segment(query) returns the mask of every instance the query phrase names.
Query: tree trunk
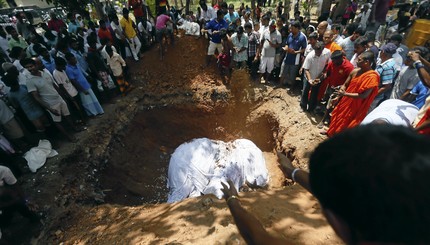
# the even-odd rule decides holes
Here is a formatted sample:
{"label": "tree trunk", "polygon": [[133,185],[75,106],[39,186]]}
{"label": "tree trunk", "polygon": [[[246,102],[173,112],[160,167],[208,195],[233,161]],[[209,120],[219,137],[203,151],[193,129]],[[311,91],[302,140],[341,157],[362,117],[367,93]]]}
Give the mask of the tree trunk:
{"label": "tree trunk", "polygon": [[99,0],[94,0],[93,3],[95,7],[97,15],[99,19],[102,19],[103,15],[103,7]]}
{"label": "tree trunk", "polygon": [[251,0],[251,9],[254,10],[256,6],[256,0]]}
{"label": "tree trunk", "polygon": [[177,8],[178,10],[178,4],[177,0],[174,0],[176,10]]}
{"label": "tree trunk", "polygon": [[186,0],[186,9],[185,13],[188,14],[189,14],[190,10],[190,8],[191,0]]}
{"label": "tree trunk", "polygon": [[345,11],[345,9],[349,0],[340,0],[338,7],[337,7],[333,16],[334,20],[333,21],[337,20],[336,19],[336,16],[343,15]]}
{"label": "tree trunk", "polygon": [[291,5],[292,4],[291,0],[284,0],[284,15],[286,16],[286,20],[289,21],[290,17]]}
{"label": "tree trunk", "polygon": [[331,5],[332,1],[330,0],[323,0],[321,9],[321,13],[319,14],[329,16],[331,8]]}
{"label": "tree trunk", "polygon": [[182,9],[184,6],[183,0],[180,0],[181,6]]}

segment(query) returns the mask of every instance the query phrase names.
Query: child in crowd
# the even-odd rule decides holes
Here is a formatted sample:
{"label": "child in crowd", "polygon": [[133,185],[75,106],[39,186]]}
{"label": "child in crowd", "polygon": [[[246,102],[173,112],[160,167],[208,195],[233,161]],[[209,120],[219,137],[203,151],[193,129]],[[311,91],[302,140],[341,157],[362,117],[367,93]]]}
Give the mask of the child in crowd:
{"label": "child in crowd", "polygon": [[107,59],[110,67],[116,79],[120,89],[122,96],[124,96],[130,91],[131,87],[127,81],[125,79],[124,72],[123,72],[126,65],[125,61],[122,58],[117,52],[114,52],[111,46],[106,46],[105,49],[108,55]]}
{"label": "child in crowd", "polygon": [[65,72],[67,63],[64,59],[60,57],[55,57],[55,69],[53,72],[53,76],[58,85],[63,96],[68,100],[69,104],[73,105],[73,106],[79,114],[80,120],[77,120],[76,123],[81,123],[86,122],[86,118],[81,107],[78,97],[78,92],[76,88],[70,80]]}

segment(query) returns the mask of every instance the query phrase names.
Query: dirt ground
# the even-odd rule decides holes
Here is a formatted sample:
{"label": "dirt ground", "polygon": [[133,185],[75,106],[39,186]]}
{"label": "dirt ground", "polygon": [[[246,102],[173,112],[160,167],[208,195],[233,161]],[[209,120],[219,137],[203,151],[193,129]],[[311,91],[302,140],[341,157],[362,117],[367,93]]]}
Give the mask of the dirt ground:
{"label": "dirt ground", "polygon": [[[320,136],[316,127],[316,119],[299,111],[298,101],[300,88],[289,90],[274,85],[258,84],[250,81],[245,71],[238,71],[233,74],[230,84],[223,84],[214,64],[203,69],[207,40],[181,35],[177,40],[175,48],[168,47],[166,58],[163,62],[159,61],[157,48],[150,49],[139,62],[129,61],[134,89],[127,97],[118,97],[115,103],[103,105],[106,112],[104,116],[90,121],[89,129],[77,135],[79,143],[60,143],[59,156],[49,160],[36,174],[27,173],[23,178],[24,188],[30,199],[38,205],[45,218],[38,237],[30,239],[32,244],[244,244],[224,201],[211,196],[203,196],[172,204],[165,204],[167,190],[166,180],[169,157],[176,147],[192,138],[203,137],[228,141],[239,138],[249,138],[263,151],[270,174],[270,183],[266,188],[239,193],[244,207],[256,216],[270,233],[283,237],[295,244],[341,244],[321,213],[318,202],[301,187],[286,180],[278,166],[275,150],[281,150],[293,158],[296,166],[307,169],[308,154],[325,138]],[[6,236],[13,237],[12,244],[28,244],[30,237],[20,235],[26,222],[7,231]]]}

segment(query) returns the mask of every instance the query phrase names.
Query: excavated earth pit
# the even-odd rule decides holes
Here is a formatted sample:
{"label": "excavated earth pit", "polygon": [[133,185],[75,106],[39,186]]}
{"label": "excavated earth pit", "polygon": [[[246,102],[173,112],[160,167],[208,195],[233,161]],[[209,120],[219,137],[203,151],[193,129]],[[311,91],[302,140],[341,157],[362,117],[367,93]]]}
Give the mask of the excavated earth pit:
{"label": "excavated earth pit", "polygon": [[[300,88],[288,92],[285,88],[253,83],[245,71],[234,72],[230,84],[224,84],[214,65],[203,68],[207,46],[207,40],[181,35],[175,43],[175,49],[168,47],[165,61],[159,62],[157,48],[150,49],[139,62],[128,61],[134,89],[128,96],[116,99],[114,104],[103,105],[106,113],[103,117],[91,120],[88,131],[79,134],[79,144],[62,144],[59,156],[51,160],[35,174],[24,176],[23,186],[30,199],[35,202],[46,217],[39,236],[32,244],[244,244],[224,200],[219,200],[211,195],[188,199],[172,204],[165,203],[167,195],[166,177],[170,156],[179,145],[194,138],[205,137],[217,140],[229,141],[240,138],[246,138],[252,141],[262,150],[270,176],[269,186],[262,190],[249,190],[240,194],[243,206],[257,217],[271,234],[283,237],[295,244],[341,244],[324,218],[315,198],[297,185],[285,185],[286,180],[278,165],[275,149],[286,153],[297,167],[307,168],[308,154],[323,140],[316,127],[317,119],[299,112],[298,100]],[[18,236],[25,227],[18,225],[12,229],[10,244],[29,244],[28,236]]]}
{"label": "excavated earth pit", "polygon": [[114,203],[124,205],[139,205],[143,203],[150,203],[165,202],[167,198],[167,173],[170,156],[178,145],[193,139],[205,137],[211,139],[229,141],[239,138],[246,138],[254,142],[262,151],[273,152],[275,147],[272,130],[277,129],[277,125],[266,118],[257,121],[247,126],[246,119],[253,105],[247,104],[233,103],[212,112],[203,111],[196,107],[191,106],[181,107],[166,107],[154,109],[139,113],[130,123],[123,136],[117,139],[109,148],[117,150],[111,156],[101,179],[106,196],[105,201],[109,203]]}

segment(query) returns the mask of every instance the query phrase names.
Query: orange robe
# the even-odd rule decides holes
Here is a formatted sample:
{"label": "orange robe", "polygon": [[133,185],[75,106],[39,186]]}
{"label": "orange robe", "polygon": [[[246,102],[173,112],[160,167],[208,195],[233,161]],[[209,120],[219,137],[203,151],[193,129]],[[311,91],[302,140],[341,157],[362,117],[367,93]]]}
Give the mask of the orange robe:
{"label": "orange robe", "polygon": [[[430,109],[428,109],[425,114],[421,119],[417,125],[415,126],[418,127],[422,125],[422,124],[428,120],[430,120]],[[430,135],[430,128],[427,128],[420,130],[419,133],[422,134]]]}
{"label": "orange robe", "polygon": [[329,44],[327,44],[326,43],[325,48],[329,49],[331,53],[332,53],[337,50],[341,50],[342,52],[342,50],[341,46],[336,43],[334,41]]}
{"label": "orange robe", "polygon": [[363,99],[359,98],[353,98],[345,96],[341,98],[338,104],[333,111],[331,121],[327,135],[330,137],[348,128],[356,127],[365,117],[368,111],[371,104],[376,96],[378,92],[379,79],[379,75],[375,70],[371,70],[353,78],[352,79],[346,91],[348,93],[361,93],[369,89],[372,89],[372,91],[368,97]]}

